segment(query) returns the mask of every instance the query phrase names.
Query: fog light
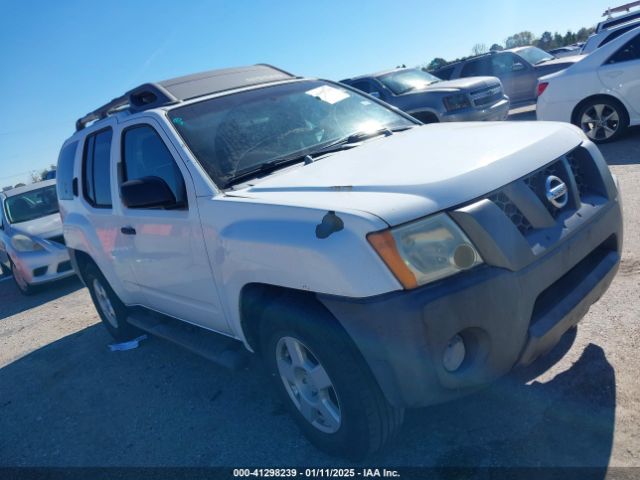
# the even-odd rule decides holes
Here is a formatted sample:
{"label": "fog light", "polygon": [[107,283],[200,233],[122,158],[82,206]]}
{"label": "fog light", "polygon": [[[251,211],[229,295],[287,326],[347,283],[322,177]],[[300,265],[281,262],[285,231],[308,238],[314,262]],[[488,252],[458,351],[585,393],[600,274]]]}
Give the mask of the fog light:
{"label": "fog light", "polygon": [[451,338],[443,354],[443,367],[449,372],[455,372],[462,364],[466,355],[466,351],[463,339],[460,335],[457,334]]}

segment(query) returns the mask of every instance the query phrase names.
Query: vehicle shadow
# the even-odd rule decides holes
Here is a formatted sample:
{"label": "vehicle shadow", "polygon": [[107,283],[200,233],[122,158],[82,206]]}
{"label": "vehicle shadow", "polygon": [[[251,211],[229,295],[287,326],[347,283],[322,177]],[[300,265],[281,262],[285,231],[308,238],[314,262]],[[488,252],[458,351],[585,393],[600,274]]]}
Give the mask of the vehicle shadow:
{"label": "vehicle shadow", "polygon": [[625,165],[640,164],[640,127],[633,127],[621,138],[613,142],[599,145],[601,151],[609,165]]}
{"label": "vehicle shadow", "polygon": [[38,287],[32,295],[26,296],[21,294],[11,277],[2,277],[0,284],[0,320],[41,305],[71,293],[84,287],[76,275],[62,280],[46,284]]}
{"label": "vehicle shadow", "polygon": [[[106,347],[112,340],[101,325],[94,325],[43,347],[0,369],[0,415],[3,424],[0,439],[0,465],[11,466],[328,466],[427,466],[436,468],[463,467],[465,474],[456,478],[474,478],[473,473],[484,467],[561,466],[594,466],[597,479],[604,477],[611,451],[616,401],[614,372],[600,347],[588,344],[577,363],[546,383],[526,383],[544,365],[519,371],[482,392],[448,404],[407,412],[406,423],[397,441],[389,449],[357,465],[326,456],[307,443],[280,404],[275,400],[258,359],[244,371],[232,373],[160,339],[148,339],[137,349],[124,352],[110,352]],[[573,341],[570,333],[554,356],[563,355]]]}

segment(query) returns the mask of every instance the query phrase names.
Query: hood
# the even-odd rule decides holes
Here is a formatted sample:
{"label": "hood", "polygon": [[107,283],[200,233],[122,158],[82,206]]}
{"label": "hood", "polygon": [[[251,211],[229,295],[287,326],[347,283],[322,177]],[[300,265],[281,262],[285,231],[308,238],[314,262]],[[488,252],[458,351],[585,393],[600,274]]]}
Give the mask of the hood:
{"label": "hood", "polygon": [[554,67],[562,67],[566,68],[582,60],[586,57],[583,55],[574,55],[572,56],[567,56],[548,61],[535,66],[535,68],[543,68],[551,66]]}
{"label": "hood", "polygon": [[477,90],[497,86],[501,84],[498,78],[489,76],[483,76],[481,77],[469,77],[437,82],[430,85],[422,89],[416,90],[412,90],[404,94],[405,95],[417,94],[426,92],[443,91],[450,92],[464,90]]}
{"label": "hood", "polygon": [[267,176],[244,189],[228,192],[228,195],[255,199],[264,202],[341,211],[359,210],[376,215],[392,226],[459,205],[489,193],[525,175],[568,152],[583,141],[583,135],[574,127],[564,123],[546,122],[462,122],[419,126],[387,137],[378,137],[352,149],[329,155],[305,166],[296,166]]}
{"label": "hood", "polygon": [[62,235],[63,231],[61,218],[59,212],[58,213],[35,219],[30,221],[12,224],[12,229],[16,231],[32,237],[38,237],[44,239],[50,238],[50,237]]}

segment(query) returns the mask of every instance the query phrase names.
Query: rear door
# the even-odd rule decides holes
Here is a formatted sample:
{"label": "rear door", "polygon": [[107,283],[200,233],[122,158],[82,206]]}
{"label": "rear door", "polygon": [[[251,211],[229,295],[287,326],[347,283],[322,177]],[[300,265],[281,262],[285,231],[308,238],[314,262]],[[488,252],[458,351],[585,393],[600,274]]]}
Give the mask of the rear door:
{"label": "rear door", "polygon": [[120,228],[119,236],[126,245],[128,261],[133,269],[135,281],[143,296],[143,304],[152,309],[179,319],[217,331],[225,333],[230,332],[224,316],[206,250],[193,184],[185,166],[159,124],[154,119],[147,119],[143,122],[129,122],[124,125],[119,136],[120,148],[119,183],[153,175],[162,178],[173,192],[178,202],[173,209],[128,208],[118,199]]}
{"label": "rear door", "polygon": [[632,117],[640,114],[640,34],[638,34],[627,42],[611,56],[607,60],[598,70],[598,74],[601,81],[608,89],[616,92],[627,104],[634,112],[630,112]]}

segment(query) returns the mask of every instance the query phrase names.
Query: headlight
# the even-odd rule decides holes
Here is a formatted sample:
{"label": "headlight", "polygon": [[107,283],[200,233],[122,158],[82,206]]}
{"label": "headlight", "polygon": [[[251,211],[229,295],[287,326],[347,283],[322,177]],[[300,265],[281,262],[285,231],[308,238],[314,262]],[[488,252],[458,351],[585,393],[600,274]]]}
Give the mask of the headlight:
{"label": "headlight", "polygon": [[443,98],[443,102],[445,107],[448,111],[459,110],[459,109],[468,108],[471,106],[470,101],[466,94],[457,94],[449,96]]}
{"label": "headlight", "polygon": [[17,251],[23,252],[27,252],[40,251],[44,249],[41,245],[25,235],[19,234],[12,237],[11,241],[13,246]]}
{"label": "headlight", "polygon": [[384,231],[372,233],[367,236],[369,242],[405,288],[410,289],[454,274],[482,263],[482,258],[461,229],[445,214],[437,215]]}

